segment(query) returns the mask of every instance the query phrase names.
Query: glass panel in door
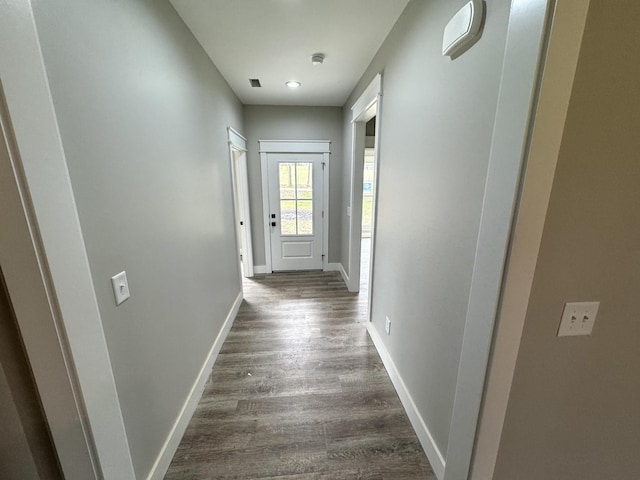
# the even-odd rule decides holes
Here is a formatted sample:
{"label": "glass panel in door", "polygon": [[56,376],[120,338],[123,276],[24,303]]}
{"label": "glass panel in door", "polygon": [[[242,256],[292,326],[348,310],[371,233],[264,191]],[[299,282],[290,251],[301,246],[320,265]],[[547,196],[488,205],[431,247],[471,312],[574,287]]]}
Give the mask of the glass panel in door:
{"label": "glass panel in door", "polygon": [[278,167],[280,218],[281,236],[304,236],[313,235],[313,164],[309,162],[279,162]]}

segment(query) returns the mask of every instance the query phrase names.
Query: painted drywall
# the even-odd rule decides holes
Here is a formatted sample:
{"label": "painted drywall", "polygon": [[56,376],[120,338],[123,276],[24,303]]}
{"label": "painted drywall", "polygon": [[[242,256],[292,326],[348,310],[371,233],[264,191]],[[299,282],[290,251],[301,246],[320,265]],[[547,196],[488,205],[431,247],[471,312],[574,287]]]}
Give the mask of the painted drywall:
{"label": "painted drywall", "polygon": [[248,170],[254,265],[265,265],[265,247],[263,209],[262,201],[261,166],[258,140],[331,140],[330,166],[329,233],[329,262],[338,262],[340,257],[340,230],[341,224],[340,211],[342,184],[342,160],[343,150],[342,127],[342,108],[336,107],[270,106],[245,105],[243,110],[244,114],[245,134],[248,141]]}
{"label": "painted drywall", "polygon": [[[69,170],[134,465],[137,478],[147,477],[239,291],[239,266],[236,259],[227,125],[243,131],[241,104],[169,3],[150,0],[126,1],[39,0],[34,2],[35,17]],[[109,278],[126,269],[132,298],[116,308]]]}
{"label": "painted drywall", "polygon": [[6,289],[2,273],[0,270],[0,433],[0,478],[6,479],[43,480],[56,480],[61,478],[56,457],[50,440],[47,426],[42,413],[38,396],[26,357]]}
{"label": "painted drywall", "polygon": [[[378,211],[374,263],[372,321],[441,453],[446,454],[472,272],[501,73],[510,2],[506,0],[488,2],[483,36],[469,51],[453,61],[441,54],[442,34],[445,25],[461,6],[456,1],[411,1],[352,94],[344,110],[345,159],[351,155],[351,107],[377,73],[382,72],[382,100],[377,118],[380,128]],[[344,162],[343,179],[341,263],[348,267],[348,242],[349,218],[345,215],[350,192],[351,162]],[[392,334],[388,337],[384,330],[385,315],[392,320]]]}
{"label": "painted drywall", "polygon": [[[637,157],[640,146],[636,128],[640,121],[640,99],[637,86],[640,69],[634,55],[640,48],[640,35],[635,27],[640,16],[640,5],[632,2],[612,2],[591,1],[540,248],[494,476],[496,480],[541,478],[599,480],[605,478],[636,479],[640,470],[640,407],[640,324],[635,303],[640,285],[638,184],[640,180],[640,164]],[[557,338],[556,334],[565,301],[601,301],[595,326],[591,336]]]}

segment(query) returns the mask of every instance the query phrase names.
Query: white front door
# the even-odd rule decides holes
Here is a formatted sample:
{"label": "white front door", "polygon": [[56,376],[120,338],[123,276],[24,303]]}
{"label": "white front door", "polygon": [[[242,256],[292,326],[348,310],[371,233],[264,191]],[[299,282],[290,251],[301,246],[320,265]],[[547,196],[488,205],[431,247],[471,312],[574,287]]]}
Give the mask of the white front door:
{"label": "white front door", "polygon": [[268,173],[269,223],[271,247],[272,270],[277,271],[322,269],[323,265],[323,182],[323,153],[269,153],[267,157]]}

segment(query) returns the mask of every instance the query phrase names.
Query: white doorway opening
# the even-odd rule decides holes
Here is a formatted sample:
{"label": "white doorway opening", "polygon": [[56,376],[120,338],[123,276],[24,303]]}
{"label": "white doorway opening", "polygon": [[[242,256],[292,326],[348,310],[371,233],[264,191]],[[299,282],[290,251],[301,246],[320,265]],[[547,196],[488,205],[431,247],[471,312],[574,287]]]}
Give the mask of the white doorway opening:
{"label": "white doorway opening", "polygon": [[378,152],[380,124],[379,120],[381,84],[381,76],[378,74],[364,92],[352,108],[352,173],[350,207],[349,258],[348,287],[349,291],[366,293],[368,308],[367,317],[371,318],[371,306],[375,249],[375,228],[379,157]]}
{"label": "white doorway opening", "polygon": [[362,301],[368,303],[372,255],[373,228],[376,208],[375,198],[377,171],[375,159],[375,147],[374,149],[375,136],[368,133],[372,133],[371,129],[375,127],[375,116],[366,125],[366,131],[367,135],[365,144],[370,146],[365,147],[363,162],[362,203],[361,213],[362,217],[361,228],[360,274],[359,291]]}
{"label": "white doorway opening", "polygon": [[254,277],[253,254],[251,232],[247,164],[247,159],[246,138],[229,126],[228,131],[231,167],[236,239],[241,275],[245,277]]}

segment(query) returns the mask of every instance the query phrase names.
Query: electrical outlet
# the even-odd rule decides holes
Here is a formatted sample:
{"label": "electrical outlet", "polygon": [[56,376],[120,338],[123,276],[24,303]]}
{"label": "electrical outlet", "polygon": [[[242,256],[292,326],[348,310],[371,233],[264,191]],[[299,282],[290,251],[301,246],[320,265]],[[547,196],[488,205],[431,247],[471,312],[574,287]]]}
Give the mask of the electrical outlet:
{"label": "electrical outlet", "polygon": [[567,336],[590,335],[592,331],[595,321],[599,306],[599,302],[575,302],[571,303],[566,303],[564,309],[557,336]]}
{"label": "electrical outlet", "polygon": [[386,317],[385,330],[388,335],[390,335],[391,321],[388,317]]}

